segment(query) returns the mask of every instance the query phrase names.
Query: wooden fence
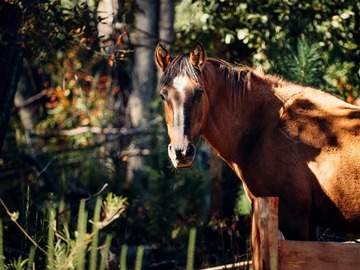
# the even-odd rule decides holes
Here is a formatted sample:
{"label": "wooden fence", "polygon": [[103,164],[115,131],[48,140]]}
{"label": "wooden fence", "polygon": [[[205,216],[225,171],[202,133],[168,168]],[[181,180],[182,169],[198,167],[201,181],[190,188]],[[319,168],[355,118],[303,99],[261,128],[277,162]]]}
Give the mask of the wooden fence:
{"label": "wooden fence", "polygon": [[285,240],[279,237],[278,222],[278,198],[258,198],[253,201],[252,241],[253,267],[254,270],[288,270],[299,269],[304,270],[308,269],[315,270],[337,270],[341,269],[348,270],[356,270],[360,269],[360,244],[350,243],[321,242],[299,241],[293,241]]}

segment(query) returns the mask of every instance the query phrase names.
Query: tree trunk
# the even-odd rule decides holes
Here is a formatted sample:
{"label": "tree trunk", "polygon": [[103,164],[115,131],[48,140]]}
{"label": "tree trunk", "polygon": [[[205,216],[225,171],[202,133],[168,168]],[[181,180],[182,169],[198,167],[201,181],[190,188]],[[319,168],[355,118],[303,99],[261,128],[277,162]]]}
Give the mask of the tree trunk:
{"label": "tree trunk", "polygon": [[174,27],[175,9],[175,1],[173,0],[160,0],[159,22],[159,38],[160,42],[169,44],[169,45],[173,44],[175,37]]}
{"label": "tree trunk", "polygon": [[[154,48],[156,44],[158,32],[158,18],[159,2],[152,0],[137,0],[136,2],[140,10],[136,13],[135,22],[134,53],[134,62],[132,78],[132,90],[128,102],[128,108],[129,124],[133,127],[137,127],[149,121],[149,105],[153,96],[155,87],[156,71],[154,63]],[[143,158],[140,156],[132,156],[128,161],[127,182],[133,182],[136,184],[140,184],[145,176]],[[134,144],[140,148],[147,148],[149,147],[145,141],[139,141]]]}
{"label": "tree trunk", "polygon": [[149,117],[147,107],[148,107],[154,92],[155,82],[154,48],[156,44],[158,31],[158,1],[150,0],[137,0],[138,7],[140,8],[136,15],[135,22],[134,59],[134,67],[132,76],[133,90],[129,99],[129,113],[131,125],[137,127],[148,120]]}
{"label": "tree trunk", "polygon": [[19,44],[20,38],[19,30],[22,23],[22,14],[21,10],[17,5],[13,5],[6,3],[1,3],[0,6],[0,155],[1,153],[10,116],[11,110],[13,106],[14,99],[22,65],[22,51]]}
{"label": "tree trunk", "polygon": [[118,0],[103,0],[98,3],[97,10],[97,16],[101,18],[101,22],[97,26],[99,36],[104,46],[105,53],[111,53],[115,45],[114,42],[114,36],[115,28],[116,16],[119,11],[119,4]]}

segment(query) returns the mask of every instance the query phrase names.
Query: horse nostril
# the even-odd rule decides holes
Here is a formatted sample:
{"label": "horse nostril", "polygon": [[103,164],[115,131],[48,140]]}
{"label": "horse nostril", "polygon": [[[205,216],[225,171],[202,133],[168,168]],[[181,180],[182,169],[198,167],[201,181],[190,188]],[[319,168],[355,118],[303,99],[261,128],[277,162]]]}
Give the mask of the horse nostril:
{"label": "horse nostril", "polygon": [[194,144],[190,143],[187,148],[186,151],[186,156],[191,157],[189,156],[194,156],[196,153],[196,148]]}
{"label": "horse nostril", "polygon": [[182,151],[180,150],[175,150],[175,155],[177,159],[181,159],[183,156]]}
{"label": "horse nostril", "polygon": [[168,149],[170,157],[171,156],[173,156],[177,159],[181,159],[183,156],[183,154],[181,149],[174,148],[172,144],[169,144]]}

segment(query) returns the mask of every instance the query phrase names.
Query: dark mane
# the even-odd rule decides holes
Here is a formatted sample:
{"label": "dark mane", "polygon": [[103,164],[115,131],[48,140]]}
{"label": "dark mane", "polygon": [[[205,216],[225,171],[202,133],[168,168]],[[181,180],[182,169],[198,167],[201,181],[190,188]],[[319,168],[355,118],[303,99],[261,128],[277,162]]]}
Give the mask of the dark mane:
{"label": "dark mane", "polygon": [[209,58],[208,57],[207,62],[215,67],[222,72],[222,75],[226,80],[228,84],[228,88],[232,90],[251,90],[250,76],[260,78],[271,84],[275,86],[282,85],[282,86],[292,84],[282,78],[275,75],[264,74],[261,70],[256,70],[252,68],[247,66],[235,65],[225,61],[221,59]]}
{"label": "dark mane", "polygon": [[244,89],[247,85],[247,83],[245,83],[249,80],[247,79],[248,75],[252,70],[251,68],[244,66],[240,66],[234,65],[221,59],[208,58],[206,62],[212,65],[221,71],[222,75],[225,79],[228,84],[228,88],[233,91],[240,90],[244,90]]}
{"label": "dark mane", "polygon": [[[227,62],[221,59],[207,58],[207,63],[218,69],[221,73],[228,85],[229,90],[234,91],[244,90],[245,86],[250,86],[246,84],[248,75],[252,70],[251,68],[245,66],[243,67],[234,65]],[[200,74],[200,70],[197,69],[191,64],[187,55],[178,55],[173,59],[169,65],[164,71],[161,77],[158,89],[170,84],[176,76],[181,75],[187,76],[196,82],[202,84],[202,80]]]}

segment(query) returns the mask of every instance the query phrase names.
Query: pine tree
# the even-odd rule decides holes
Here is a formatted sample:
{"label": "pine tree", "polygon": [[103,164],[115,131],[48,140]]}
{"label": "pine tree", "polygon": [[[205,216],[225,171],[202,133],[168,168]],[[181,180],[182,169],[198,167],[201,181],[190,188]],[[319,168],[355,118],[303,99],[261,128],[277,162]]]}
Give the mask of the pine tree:
{"label": "pine tree", "polygon": [[289,52],[283,59],[282,63],[278,60],[279,73],[285,78],[291,81],[299,83],[303,85],[316,87],[320,88],[324,85],[325,65],[322,53],[321,48],[318,44],[314,43],[310,43],[305,37],[297,39],[296,48],[289,48]]}

